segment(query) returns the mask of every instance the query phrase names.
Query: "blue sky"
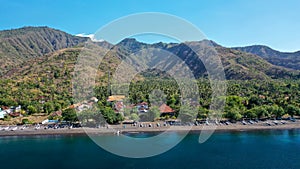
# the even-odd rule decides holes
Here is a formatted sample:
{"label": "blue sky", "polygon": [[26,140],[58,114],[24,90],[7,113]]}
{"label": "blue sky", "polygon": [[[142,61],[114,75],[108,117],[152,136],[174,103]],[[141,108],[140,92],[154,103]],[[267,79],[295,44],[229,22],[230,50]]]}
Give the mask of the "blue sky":
{"label": "blue sky", "polygon": [[25,26],[48,26],[62,30],[72,34],[86,33],[87,34],[93,33],[106,24],[120,17],[135,13],[144,12],[160,12],[172,14],[187,20],[195,25],[205,34],[207,38],[213,40],[222,45],[227,47],[236,46],[243,46],[257,44],[267,45],[275,49],[283,51],[293,51],[300,50],[300,0],[214,0],[123,0],[100,0],[96,1],[72,0],[0,0],[1,4],[0,9],[0,30],[6,29],[17,28]]}

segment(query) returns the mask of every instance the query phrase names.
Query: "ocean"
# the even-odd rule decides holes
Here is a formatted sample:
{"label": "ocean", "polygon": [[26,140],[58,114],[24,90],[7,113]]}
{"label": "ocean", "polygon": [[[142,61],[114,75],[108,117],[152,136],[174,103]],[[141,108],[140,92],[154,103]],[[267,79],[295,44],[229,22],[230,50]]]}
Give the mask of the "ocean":
{"label": "ocean", "polygon": [[[0,137],[0,169],[7,169],[83,169],[174,169],[180,169],[185,168],[189,169],[214,168],[231,169],[240,168],[247,169],[270,168],[274,169],[279,168],[288,168],[295,169],[300,168],[300,130],[269,130],[265,131],[250,131],[228,132],[215,132],[210,139],[204,143],[200,144],[198,142],[199,133],[189,133],[179,144],[163,154],[147,158],[129,158],[118,156],[106,151],[93,142],[88,136],[80,136],[76,135],[70,136],[57,135],[41,136],[18,136]],[[130,135],[134,137],[151,137],[154,133],[139,133]],[[119,136],[104,135],[100,137],[117,137]],[[173,133],[175,136],[179,133]]]}

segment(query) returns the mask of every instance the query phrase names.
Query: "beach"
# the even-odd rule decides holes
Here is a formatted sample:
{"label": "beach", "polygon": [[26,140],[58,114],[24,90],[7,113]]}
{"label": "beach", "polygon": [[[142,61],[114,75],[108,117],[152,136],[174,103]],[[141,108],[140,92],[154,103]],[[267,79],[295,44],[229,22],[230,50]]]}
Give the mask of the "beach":
{"label": "beach", "polygon": [[[195,125],[191,126],[162,126],[164,125],[158,126],[154,124],[157,124],[153,122],[143,123],[143,128],[139,125],[122,124],[116,125],[109,125],[105,127],[95,128],[82,127],[78,128],[71,128],[45,129],[46,126],[42,127],[39,129],[35,129],[33,125],[26,128],[21,130],[21,127],[10,127],[10,129],[4,130],[2,125],[0,132],[0,136],[15,136],[38,135],[95,135],[108,134],[127,133],[131,133],[154,132],[165,132],[163,131],[172,132],[184,132],[188,131],[195,132],[200,132],[204,130],[215,130],[216,132],[237,131],[267,130],[281,130],[296,129],[300,129],[300,121],[290,122],[292,121],[285,121],[284,124],[280,123],[275,124],[273,121],[267,121],[263,122],[260,122],[252,124],[244,124],[240,122],[235,123],[231,123],[227,125],[223,124],[215,125],[217,124],[208,124],[210,125],[203,124],[196,126]],[[151,124],[151,127],[148,125]],[[11,129],[16,128],[13,130]]]}

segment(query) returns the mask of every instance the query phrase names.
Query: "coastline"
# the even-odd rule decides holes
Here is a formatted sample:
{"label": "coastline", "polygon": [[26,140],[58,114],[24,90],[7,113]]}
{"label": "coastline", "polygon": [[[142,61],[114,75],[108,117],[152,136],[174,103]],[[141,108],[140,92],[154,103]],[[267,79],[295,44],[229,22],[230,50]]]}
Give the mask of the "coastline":
{"label": "coastline", "polygon": [[9,136],[27,136],[50,135],[66,135],[64,136],[73,135],[96,135],[115,134],[119,131],[121,133],[138,133],[153,132],[157,132],[157,133],[166,131],[169,132],[187,132],[185,131],[193,132],[210,131],[214,130],[216,132],[231,132],[248,131],[271,130],[283,130],[300,129],[300,121],[295,122],[289,122],[285,124],[278,124],[266,125],[266,123],[249,124],[245,125],[240,123],[236,123],[227,125],[211,125],[189,126],[180,126],[164,127],[166,126],[160,127],[140,127],[127,125],[126,128],[121,125],[111,125],[107,128],[74,128],[70,129],[66,128],[54,129],[43,129],[43,128],[36,130],[33,128],[28,128],[23,130],[7,131],[0,130],[0,137]]}

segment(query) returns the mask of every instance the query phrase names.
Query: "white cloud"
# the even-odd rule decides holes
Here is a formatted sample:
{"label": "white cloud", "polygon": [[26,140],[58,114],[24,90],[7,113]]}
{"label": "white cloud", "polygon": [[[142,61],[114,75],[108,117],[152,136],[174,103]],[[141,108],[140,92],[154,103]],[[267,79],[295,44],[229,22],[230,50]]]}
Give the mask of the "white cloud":
{"label": "white cloud", "polygon": [[97,42],[101,42],[105,40],[101,39],[96,39],[94,34],[89,34],[81,33],[74,36],[85,37],[89,37],[92,41]]}

